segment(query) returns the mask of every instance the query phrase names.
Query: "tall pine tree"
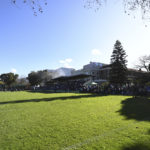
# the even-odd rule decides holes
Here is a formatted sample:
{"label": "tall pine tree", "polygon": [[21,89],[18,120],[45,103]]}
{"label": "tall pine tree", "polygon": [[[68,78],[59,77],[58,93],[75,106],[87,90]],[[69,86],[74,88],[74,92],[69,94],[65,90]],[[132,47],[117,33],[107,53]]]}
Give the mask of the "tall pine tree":
{"label": "tall pine tree", "polygon": [[126,83],[127,79],[127,62],[126,58],[127,56],[125,51],[122,46],[120,41],[117,40],[114,46],[113,51],[111,57],[111,63],[110,78],[109,77],[110,84],[111,84],[118,87],[119,86],[121,86]]}

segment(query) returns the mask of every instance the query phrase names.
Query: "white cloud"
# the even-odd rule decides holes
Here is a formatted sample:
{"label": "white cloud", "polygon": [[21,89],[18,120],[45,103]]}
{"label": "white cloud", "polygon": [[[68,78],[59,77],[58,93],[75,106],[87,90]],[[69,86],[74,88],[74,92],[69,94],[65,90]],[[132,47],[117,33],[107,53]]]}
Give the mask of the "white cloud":
{"label": "white cloud", "polygon": [[14,68],[12,68],[11,71],[12,73],[16,73],[18,71]]}
{"label": "white cloud", "polygon": [[60,61],[58,62],[62,64],[66,62],[64,60],[60,60]]}
{"label": "white cloud", "polygon": [[70,68],[71,68],[73,67],[69,64],[73,61],[72,60],[71,58],[68,58],[64,60],[60,60],[59,63],[63,64],[63,67]]}
{"label": "white cloud", "polygon": [[95,56],[100,56],[101,54],[100,50],[98,49],[92,49],[91,52],[92,55]]}
{"label": "white cloud", "polygon": [[70,63],[72,62],[72,59],[70,58],[64,60],[67,62]]}

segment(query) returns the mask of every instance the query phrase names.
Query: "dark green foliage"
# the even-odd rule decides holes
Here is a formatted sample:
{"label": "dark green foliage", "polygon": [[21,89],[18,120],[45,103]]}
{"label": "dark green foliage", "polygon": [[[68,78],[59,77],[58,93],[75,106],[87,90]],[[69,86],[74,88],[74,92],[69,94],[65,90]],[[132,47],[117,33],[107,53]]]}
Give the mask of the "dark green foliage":
{"label": "dark green foliage", "polygon": [[36,72],[32,71],[33,72],[29,73],[27,78],[29,81],[29,83],[33,86],[38,85],[42,82],[41,81],[38,74]]}
{"label": "dark green foliage", "polygon": [[52,78],[52,74],[47,70],[40,70],[42,71],[38,71],[37,73],[41,81],[41,82],[45,83],[51,80]]}
{"label": "dark green foliage", "polygon": [[33,70],[30,74],[29,72],[27,79],[29,80],[30,84],[34,86],[35,85],[40,85],[41,83],[45,83],[49,81],[49,79],[50,81],[52,77],[50,73],[46,70],[43,70],[41,71],[34,72]]}
{"label": "dark green foliage", "polygon": [[125,82],[126,84],[127,78],[127,63],[126,65],[127,61],[126,58],[127,56],[124,49],[123,48],[120,41],[117,40],[114,46],[113,52],[111,56],[111,64],[110,77],[109,79],[111,84],[116,85],[114,86],[123,85]]}
{"label": "dark green foliage", "polygon": [[7,73],[5,74],[1,74],[0,79],[1,77],[1,81],[2,81],[7,85],[9,86],[15,82],[18,77],[18,74],[11,73]]}
{"label": "dark green foliage", "polygon": [[142,72],[136,76],[134,80],[134,82],[136,85],[140,85],[141,86],[142,85],[143,86],[147,84],[149,81],[150,83],[150,72]]}

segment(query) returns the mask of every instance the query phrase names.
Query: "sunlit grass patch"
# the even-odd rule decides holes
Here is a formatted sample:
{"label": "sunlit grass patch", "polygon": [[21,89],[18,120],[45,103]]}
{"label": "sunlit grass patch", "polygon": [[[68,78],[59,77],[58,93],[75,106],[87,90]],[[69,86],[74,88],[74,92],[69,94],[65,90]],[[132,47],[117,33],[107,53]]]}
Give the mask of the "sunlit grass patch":
{"label": "sunlit grass patch", "polygon": [[[150,123],[149,119],[144,119],[150,116],[148,109],[149,99],[144,97],[143,103],[138,99],[137,101],[129,96],[102,96],[90,94],[62,93],[57,93],[53,94],[45,93],[19,92],[0,92],[0,149],[12,149],[17,150],[23,149],[27,150],[34,149],[50,150],[69,149],[88,149],[126,150],[126,148],[135,147],[141,140],[141,147],[144,140],[150,140]],[[135,106],[139,111],[139,103],[142,103],[141,106],[140,112],[136,111]]]}

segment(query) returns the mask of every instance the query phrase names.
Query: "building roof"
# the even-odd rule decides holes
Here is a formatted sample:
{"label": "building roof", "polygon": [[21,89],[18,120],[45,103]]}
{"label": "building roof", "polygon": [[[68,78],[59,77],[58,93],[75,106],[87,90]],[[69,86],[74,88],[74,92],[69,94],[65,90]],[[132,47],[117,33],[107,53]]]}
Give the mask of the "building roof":
{"label": "building roof", "polygon": [[78,75],[66,76],[62,76],[52,79],[52,81],[65,81],[74,80],[87,78],[91,76],[91,75],[84,74],[80,74]]}

